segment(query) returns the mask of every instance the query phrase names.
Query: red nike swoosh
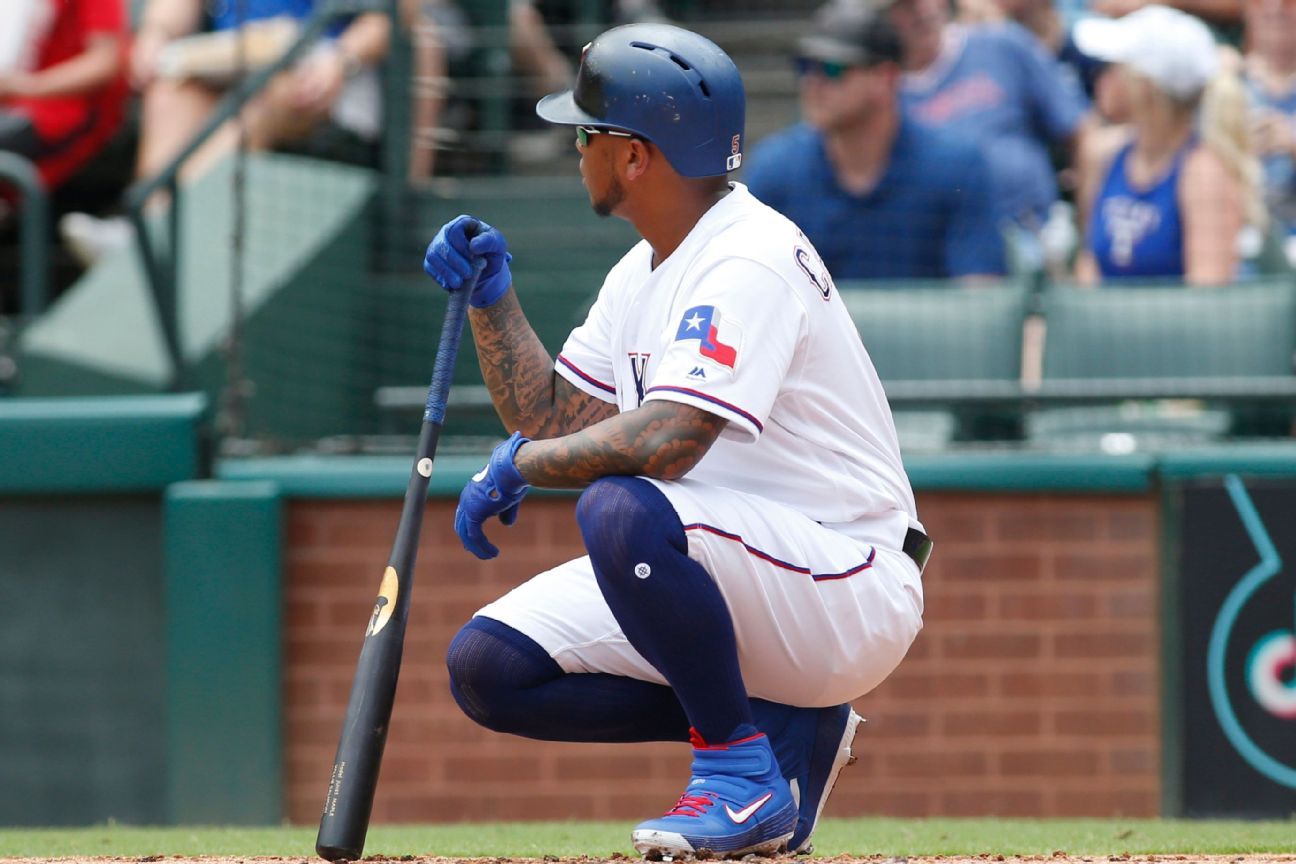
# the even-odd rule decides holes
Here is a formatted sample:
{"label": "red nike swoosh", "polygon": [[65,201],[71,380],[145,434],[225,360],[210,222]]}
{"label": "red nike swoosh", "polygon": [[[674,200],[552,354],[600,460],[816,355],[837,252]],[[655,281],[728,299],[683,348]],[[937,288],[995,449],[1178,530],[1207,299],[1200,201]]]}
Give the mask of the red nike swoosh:
{"label": "red nike swoosh", "polygon": [[736,824],[741,824],[748,820],[753,814],[771,798],[773,793],[770,792],[740,810],[736,812],[726,804],[725,809],[732,821]]}

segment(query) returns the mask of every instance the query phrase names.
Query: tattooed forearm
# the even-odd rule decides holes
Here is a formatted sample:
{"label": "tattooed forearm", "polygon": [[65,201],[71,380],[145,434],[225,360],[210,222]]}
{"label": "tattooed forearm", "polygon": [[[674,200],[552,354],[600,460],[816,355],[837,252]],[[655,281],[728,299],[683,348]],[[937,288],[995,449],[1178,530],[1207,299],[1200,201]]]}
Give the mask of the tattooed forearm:
{"label": "tattooed forearm", "polygon": [[542,423],[552,403],[553,383],[552,360],[522,312],[514,291],[509,290],[498,302],[483,309],[471,308],[469,315],[482,374],[501,419],[508,430],[520,430],[530,438],[538,423]]}
{"label": "tattooed forearm", "polygon": [[663,400],[653,400],[632,411],[621,413],[583,430],[560,438],[527,443],[517,452],[516,463],[519,470],[531,485],[554,488],[580,488],[605,475],[637,475],[669,480],[681,478],[698,463],[721,433],[727,421],[699,408]]}
{"label": "tattooed forearm", "polygon": [[544,426],[535,438],[552,438],[570,434],[587,428],[609,418],[617,416],[619,410],[615,404],[590,396],[579,390],[565,379],[554,373],[554,391],[550,422]]}
{"label": "tattooed forearm", "polygon": [[497,303],[483,309],[471,309],[469,315],[482,374],[500,418],[508,431],[519,430],[528,438],[546,438],[571,433],[615,414],[615,406],[579,391],[553,372],[553,361],[525,317],[514,291],[510,289]]}

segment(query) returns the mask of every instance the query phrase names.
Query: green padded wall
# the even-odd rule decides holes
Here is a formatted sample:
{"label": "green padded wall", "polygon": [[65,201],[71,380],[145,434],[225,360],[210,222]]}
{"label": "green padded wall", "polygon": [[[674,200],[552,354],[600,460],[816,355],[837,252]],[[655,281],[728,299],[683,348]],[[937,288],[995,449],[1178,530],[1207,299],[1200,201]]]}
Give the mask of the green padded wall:
{"label": "green padded wall", "polygon": [[167,696],[165,784],[169,821],[182,824],[269,824],[281,821],[283,809],[281,718],[281,592],[280,583],[281,504],[277,485],[270,482],[206,482],[179,483],[167,489],[165,517]]}
{"label": "green padded wall", "polygon": [[169,483],[193,479],[206,469],[202,443],[207,404],[201,394],[109,398],[0,399],[0,767],[0,824],[52,825],[103,822],[159,823],[167,818],[164,777],[165,687],[162,490]]}
{"label": "green padded wall", "polygon": [[202,471],[205,458],[203,439],[208,400],[202,393],[116,397],[0,399],[0,493],[22,493],[132,491],[158,490],[172,482],[192,478]]}
{"label": "green padded wall", "polygon": [[105,822],[156,823],[165,819],[163,780],[164,683],[161,508],[157,496],[49,497],[11,497],[0,489],[0,761],[0,825],[73,825]]}

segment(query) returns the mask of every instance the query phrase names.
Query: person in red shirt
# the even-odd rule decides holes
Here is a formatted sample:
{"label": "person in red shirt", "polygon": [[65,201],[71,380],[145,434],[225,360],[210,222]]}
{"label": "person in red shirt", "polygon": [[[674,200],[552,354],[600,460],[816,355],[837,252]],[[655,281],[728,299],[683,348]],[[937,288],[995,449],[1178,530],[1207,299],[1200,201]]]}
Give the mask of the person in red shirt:
{"label": "person in red shirt", "polygon": [[47,189],[57,188],[103,148],[121,124],[127,92],[125,65],[127,22],[123,0],[6,0],[0,12],[0,26],[13,34],[22,27],[23,37],[11,43],[19,48],[8,57],[0,56],[0,150],[16,152],[33,160]]}

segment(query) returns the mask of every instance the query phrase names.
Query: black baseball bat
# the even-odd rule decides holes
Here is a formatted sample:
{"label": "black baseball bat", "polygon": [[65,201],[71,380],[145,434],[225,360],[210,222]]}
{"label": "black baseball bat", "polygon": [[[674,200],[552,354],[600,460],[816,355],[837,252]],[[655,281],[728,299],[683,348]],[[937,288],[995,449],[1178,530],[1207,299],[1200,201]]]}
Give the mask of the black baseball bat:
{"label": "black baseball bat", "polygon": [[320,857],[332,861],[360,859],[363,852],[399,674],[417,550],[428,485],[467,310],[467,300],[477,280],[474,273],[457,292],[450,292],[415,458],[391,555],[380,585],[359,658],[323,810],[315,848]]}

